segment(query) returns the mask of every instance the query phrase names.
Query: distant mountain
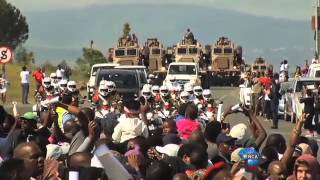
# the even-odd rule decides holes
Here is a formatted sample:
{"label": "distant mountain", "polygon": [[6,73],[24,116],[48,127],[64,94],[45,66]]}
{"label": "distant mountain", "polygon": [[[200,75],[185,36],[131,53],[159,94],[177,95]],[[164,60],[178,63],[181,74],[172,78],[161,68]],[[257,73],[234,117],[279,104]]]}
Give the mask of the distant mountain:
{"label": "distant mountain", "polygon": [[219,36],[226,36],[230,38],[237,44],[243,46],[244,51],[247,61],[252,62],[256,56],[263,56],[273,63],[279,63],[283,58],[287,58],[295,64],[302,64],[304,59],[311,58],[313,54],[312,48],[314,44],[313,37],[309,21],[295,21],[283,19],[277,19],[266,17],[260,17],[229,11],[205,7],[186,5],[138,5],[115,5],[93,6],[81,9],[31,13],[26,14],[30,27],[31,35],[27,45],[28,49],[35,51],[39,63],[48,60],[60,60],[62,59],[73,60],[81,56],[81,50],[83,46],[88,46],[91,39],[95,42],[94,46],[106,53],[108,48],[114,46],[118,38],[122,32],[122,27],[125,22],[130,22],[133,31],[138,37],[141,45],[149,37],[158,37],[163,44],[167,46],[171,46],[181,40],[185,32],[186,28],[191,28],[196,38],[203,44],[211,44],[217,40]]}

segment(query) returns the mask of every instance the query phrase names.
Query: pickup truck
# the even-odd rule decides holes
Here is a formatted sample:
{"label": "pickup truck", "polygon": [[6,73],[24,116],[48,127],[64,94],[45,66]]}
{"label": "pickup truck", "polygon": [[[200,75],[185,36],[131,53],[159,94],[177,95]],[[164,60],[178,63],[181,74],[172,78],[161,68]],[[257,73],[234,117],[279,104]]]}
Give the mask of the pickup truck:
{"label": "pickup truck", "polygon": [[300,78],[298,79],[289,79],[289,88],[287,88],[286,93],[286,101],[284,105],[285,109],[284,118],[285,120],[289,120],[289,118],[291,122],[295,122],[297,118],[301,118],[302,112],[304,108],[304,104],[299,102],[299,98],[303,96],[303,90],[305,86],[315,85],[316,83],[320,83],[320,78]]}

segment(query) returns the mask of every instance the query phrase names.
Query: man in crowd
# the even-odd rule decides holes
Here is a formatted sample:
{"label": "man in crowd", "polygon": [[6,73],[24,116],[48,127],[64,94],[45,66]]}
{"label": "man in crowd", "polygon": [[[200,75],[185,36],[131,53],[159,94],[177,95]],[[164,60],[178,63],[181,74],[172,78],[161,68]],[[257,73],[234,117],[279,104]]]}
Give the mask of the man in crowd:
{"label": "man in crowd", "polygon": [[30,83],[30,73],[31,75],[30,71],[27,71],[27,67],[23,65],[22,70],[20,73],[21,82],[22,92],[22,103],[25,104],[29,104],[28,99]]}
{"label": "man in crowd", "polygon": [[32,76],[35,78],[36,84],[36,90],[38,91],[42,84],[42,80],[43,80],[45,76],[44,73],[40,67],[34,72],[33,72]]}

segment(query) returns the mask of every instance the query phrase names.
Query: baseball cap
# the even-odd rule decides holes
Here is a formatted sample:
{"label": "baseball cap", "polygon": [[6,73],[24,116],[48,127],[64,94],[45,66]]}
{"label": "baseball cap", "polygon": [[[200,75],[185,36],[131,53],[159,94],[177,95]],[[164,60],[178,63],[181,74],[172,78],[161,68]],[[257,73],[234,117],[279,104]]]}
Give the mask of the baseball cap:
{"label": "baseball cap", "polygon": [[229,135],[234,138],[237,138],[237,140],[241,140],[245,137],[247,130],[247,126],[245,124],[241,123],[239,124],[238,124],[232,127],[230,131]]}
{"label": "baseball cap", "polygon": [[162,147],[160,146],[156,146],[155,148],[159,153],[166,154],[166,155],[176,157],[179,150],[180,146],[175,144],[168,144]]}
{"label": "baseball cap", "polygon": [[19,118],[30,121],[37,121],[38,117],[34,112],[27,112],[22,116]]}
{"label": "baseball cap", "polygon": [[225,144],[232,143],[236,140],[238,139],[224,133],[220,133],[217,137],[216,139],[216,143],[218,144],[227,143]]}

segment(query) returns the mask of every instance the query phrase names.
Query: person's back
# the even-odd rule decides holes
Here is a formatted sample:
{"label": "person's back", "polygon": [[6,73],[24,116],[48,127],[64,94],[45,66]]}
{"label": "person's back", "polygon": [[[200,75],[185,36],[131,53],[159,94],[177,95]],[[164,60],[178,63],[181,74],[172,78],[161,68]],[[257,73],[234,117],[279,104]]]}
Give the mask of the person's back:
{"label": "person's back", "polygon": [[196,121],[197,116],[198,114],[198,110],[196,106],[192,104],[191,104],[187,106],[186,111],[186,118],[179,121],[177,124],[178,131],[180,135],[183,139],[189,139],[192,133],[198,130],[202,130],[201,129],[200,123]]}
{"label": "person's back", "polygon": [[56,70],[56,75],[59,76],[61,76],[64,80],[65,78],[65,70],[60,67]]}
{"label": "person's back", "polygon": [[[147,131],[146,126],[143,121],[138,118],[134,118],[126,117],[125,119],[121,120],[117,126],[115,127],[114,132],[112,136],[115,141],[119,141],[121,143],[130,139],[136,137],[140,135],[145,135],[146,129]],[[120,130],[121,134],[117,132],[119,132]]]}
{"label": "person's back", "polygon": [[42,81],[44,78],[44,73],[40,70],[42,69],[39,69],[33,73],[33,76],[38,83],[42,83]]}
{"label": "person's back", "polygon": [[125,114],[122,115],[118,120],[119,122],[114,129],[114,131],[112,135],[113,140],[121,143],[138,136],[142,136],[147,137],[148,135],[148,131],[147,127],[144,123],[139,117],[140,106],[140,102],[139,101],[131,100],[126,100],[124,103],[124,108]]}
{"label": "person's back", "polygon": [[26,70],[25,66],[22,71],[20,73],[21,83],[29,83],[30,72]]}
{"label": "person's back", "polygon": [[30,73],[31,72],[27,71],[27,69],[25,65],[22,69],[22,71],[20,73],[21,82],[22,92],[22,103],[24,104],[28,104],[28,100],[29,88],[29,81]]}

